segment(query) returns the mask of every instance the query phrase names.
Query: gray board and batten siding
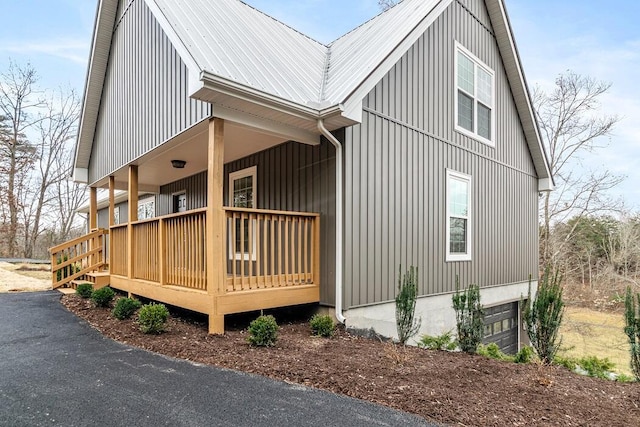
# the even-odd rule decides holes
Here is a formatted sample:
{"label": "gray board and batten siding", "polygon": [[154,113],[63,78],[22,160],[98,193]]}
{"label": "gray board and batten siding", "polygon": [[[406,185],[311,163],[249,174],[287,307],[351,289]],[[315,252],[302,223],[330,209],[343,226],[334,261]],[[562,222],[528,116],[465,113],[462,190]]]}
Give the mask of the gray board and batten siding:
{"label": "gray board and batten siding", "polygon": [[[528,281],[529,273],[536,279],[538,270],[538,203],[537,176],[528,149],[487,11],[482,1],[454,1],[365,99],[362,123],[345,129],[345,246],[344,275],[346,308],[394,300],[399,266],[417,265],[419,269],[420,295],[431,295],[455,291],[455,276],[459,275],[461,287],[473,283],[484,287]],[[455,88],[454,61],[456,40],[495,71],[495,148],[456,132],[454,118]],[[471,241],[472,261],[446,262],[446,169],[451,169],[471,176]]]}
{"label": "gray board and batten siding", "polygon": [[96,182],[195,124],[209,117],[211,112],[210,104],[189,99],[187,68],[143,0],[120,1],[103,91],[89,169],[89,183]]}

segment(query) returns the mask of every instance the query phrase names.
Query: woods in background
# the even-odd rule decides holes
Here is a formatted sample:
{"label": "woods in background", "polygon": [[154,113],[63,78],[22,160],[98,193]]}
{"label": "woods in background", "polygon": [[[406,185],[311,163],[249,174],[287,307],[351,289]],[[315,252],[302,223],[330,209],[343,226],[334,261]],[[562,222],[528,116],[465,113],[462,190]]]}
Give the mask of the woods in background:
{"label": "woods in background", "polygon": [[0,256],[7,257],[46,258],[48,247],[68,239],[83,226],[77,219],[76,209],[87,200],[84,187],[71,182],[72,166],[80,108],[79,98],[73,90],[44,91],[39,88],[36,70],[30,65],[19,65],[10,62],[9,68],[0,74]]}

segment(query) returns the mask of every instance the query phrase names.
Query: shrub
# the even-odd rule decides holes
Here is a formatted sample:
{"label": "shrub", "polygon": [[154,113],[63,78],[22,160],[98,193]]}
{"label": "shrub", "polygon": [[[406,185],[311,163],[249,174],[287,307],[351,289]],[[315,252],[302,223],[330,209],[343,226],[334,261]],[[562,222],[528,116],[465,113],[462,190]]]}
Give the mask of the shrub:
{"label": "shrub", "polygon": [[621,373],[616,375],[615,381],[620,382],[628,383],[629,382],[633,382],[637,380],[632,376],[631,376]]}
{"label": "shrub", "polygon": [[459,291],[459,281],[456,275],[456,293],[452,296],[453,306],[456,314],[457,340],[459,346],[461,350],[467,353],[475,353],[483,338],[484,326],[483,322],[484,312],[480,302],[480,291],[478,285],[470,285],[466,291],[462,292]]}
{"label": "shrub", "polygon": [[418,289],[417,268],[411,266],[405,275],[401,277],[401,265],[399,269],[398,286],[399,292],[395,299],[395,313],[398,337],[399,342],[404,345],[412,337],[418,332],[421,323],[421,319],[415,319],[415,309]]}
{"label": "shrub", "polygon": [[108,307],[111,302],[115,296],[115,292],[111,288],[107,286],[96,290],[92,292],[91,296],[91,300],[94,302],[97,307]]}
{"label": "shrub", "polygon": [[117,319],[122,320],[130,318],[135,312],[135,311],[141,307],[141,302],[137,300],[130,298],[119,298],[111,314]]}
{"label": "shrub", "polygon": [[557,365],[562,366],[572,371],[573,371],[577,368],[578,363],[577,359],[570,357],[565,357],[557,355],[555,357],[554,355],[553,363]]}
{"label": "shrub", "polygon": [[82,283],[77,286],[76,290],[76,294],[85,299],[90,298],[93,292],[93,285],[90,283]]}
{"label": "shrub", "polygon": [[477,354],[494,359],[513,362],[514,360],[514,356],[507,355],[502,352],[499,347],[496,343],[490,343],[487,345],[479,344],[477,348]]}
{"label": "shrub", "polygon": [[549,364],[553,360],[561,345],[561,339],[557,336],[563,318],[564,304],[562,297],[562,288],[561,284],[562,278],[558,270],[552,271],[551,266],[546,266],[540,282],[535,299],[531,299],[531,286],[529,285],[528,299],[525,303],[524,317],[529,338],[539,357],[543,363]]}
{"label": "shrub", "polygon": [[534,349],[530,346],[523,346],[514,357],[514,362],[516,363],[525,364],[530,363],[533,361],[535,353]]}
{"label": "shrub", "polygon": [[587,372],[589,376],[604,379],[608,379],[611,372],[615,365],[607,358],[601,359],[595,356],[587,356],[578,360],[578,365],[582,368]]}
{"label": "shrub", "polygon": [[433,350],[446,350],[450,351],[454,350],[457,346],[452,337],[451,331],[448,331],[438,336],[423,335],[418,343],[419,347],[428,349]]}
{"label": "shrub", "polygon": [[[624,331],[628,338],[630,349],[630,354],[631,358],[630,363],[631,369],[637,381],[640,381],[640,298],[640,293],[635,295],[635,300],[630,287],[627,287],[625,298],[625,326]],[[636,308],[636,298],[638,302],[638,308]]]}
{"label": "shrub", "polygon": [[142,332],[146,334],[159,334],[165,330],[165,325],[169,315],[169,311],[164,304],[149,303],[151,304],[146,304],[141,307],[138,314],[138,323]]}
{"label": "shrub", "polygon": [[248,329],[249,336],[247,338],[250,345],[257,346],[267,347],[275,345],[277,340],[278,326],[275,318],[271,315],[261,315],[251,322]]}
{"label": "shrub", "polygon": [[333,319],[328,315],[320,315],[316,314],[311,318],[310,323],[311,330],[313,335],[324,337],[330,337],[334,334],[335,330],[335,325]]}

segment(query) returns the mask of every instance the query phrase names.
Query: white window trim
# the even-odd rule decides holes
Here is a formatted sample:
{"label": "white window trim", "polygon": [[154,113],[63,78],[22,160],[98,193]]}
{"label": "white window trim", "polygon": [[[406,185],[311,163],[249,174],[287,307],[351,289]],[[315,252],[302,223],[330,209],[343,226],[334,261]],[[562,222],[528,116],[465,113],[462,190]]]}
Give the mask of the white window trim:
{"label": "white window trim", "polygon": [[137,208],[139,213],[139,211],[141,206],[145,205],[146,204],[153,203],[153,214],[154,215],[149,218],[140,218],[138,214],[138,216],[137,221],[153,218],[157,216],[156,205],[156,199],[154,195],[152,195],[138,200],[138,204]]}
{"label": "white window trim", "polygon": [[120,205],[115,205],[114,208],[113,214],[114,216],[113,221],[114,225],[116,225],[120,224]]}
{"label": "white window trim", "polygon": [[[495,74],[494,70],[482,61],[457,41],[455,41],[454,66],[454,88],[455,92],[454,115],[455,130],[480,142],[495,148],[496,130],[496,97]],[[480,67],[485,71],[490,74],[491,78],[492,90],[491,121],[491,127],[490,131],[492,139],[490,140],[478,135],[477,130],[478,123],[477,116],[477,98],[476,94],[471,94],[458,87],[458,50],[466,55],[475,63],[476,67]],[[470,131],[458,124],[458,105],[459,89],[472,97],[474,104],[474,131]],[[478,73],[474,72],[474,86],[477,92],[478,85],[477,80]]]}
{"label": "white window trim", "polygon": [[[253,166],[251,167],[236,171],[229,174],[228,189],[229,206],[233,208],[233,184],[235,180],[250,176],[252,177],[253,190],[252,197],[252,205],[255,209],[257,205],[257,166]],[[256,261],[257,239],[255,235],[255,230],[257,230],[257,221],[254,220],[250,226],[254,231],[252,235],[252,253],[250,259],[248,253],[243,253],[235,252],[235,242],[232,241],[232,233],[229,233],[229,248],[232,248],[229,252],[229,259],[231,260]]]}
{"label": "white window trim", "polygon": [[[468,175],[450,169],[446,169],[446,253],[446,262],[467,261],[472,261],[472,211],[471,206],[472,196],[472,177]],[[450,251],[450,220],[451,216],[450,211],[450,182],[451,178],[465,181],[468,183],[467,204],[468,208],[467,217],[467,252],[464,254],[452,254]]]}
{"label": "white window trim", "polygon": [[[174,207],[173,203],[175,197],[183,194],[186,196],[187,191],[185,189],[179,191],[171,193],[171,210],[173,211]],[[189,210],[188,209],[186,205],[185,208],[185,212]],[[171,212],[174,213],[179,213],[179,212]]]}

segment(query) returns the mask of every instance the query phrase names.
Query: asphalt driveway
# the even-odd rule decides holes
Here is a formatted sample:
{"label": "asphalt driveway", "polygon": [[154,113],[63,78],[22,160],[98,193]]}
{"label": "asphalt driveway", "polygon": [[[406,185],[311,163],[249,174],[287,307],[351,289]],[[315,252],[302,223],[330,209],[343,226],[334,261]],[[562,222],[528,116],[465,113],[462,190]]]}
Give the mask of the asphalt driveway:
{"label": "asphalt driveway", "polygon": [[59,302],[60,294],[54,291],[36,293],[0,294],[0,425],[15,426],[86,426],[367,426],[409,426],[428,425],[419,418],[380,406],[330,393],[241,373],[187,362],[132,348],[102,337],[99,333],[67,311]]}

